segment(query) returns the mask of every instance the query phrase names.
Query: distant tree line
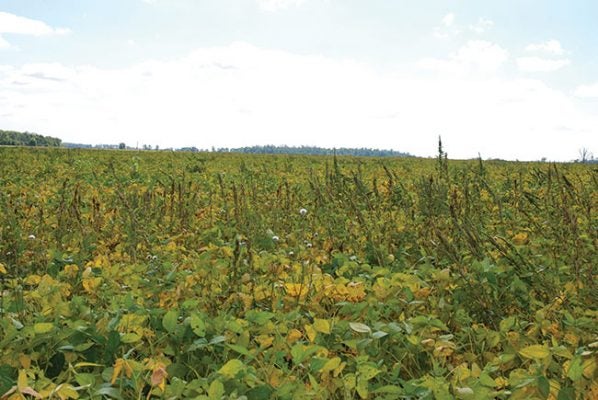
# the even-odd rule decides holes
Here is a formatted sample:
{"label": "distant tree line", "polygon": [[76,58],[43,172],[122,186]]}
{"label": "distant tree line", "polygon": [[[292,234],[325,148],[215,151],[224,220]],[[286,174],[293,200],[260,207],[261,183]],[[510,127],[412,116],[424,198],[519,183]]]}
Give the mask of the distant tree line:
{"label": "distant tree line", "polygon": [[89,144],[71,143],[67,142],[63,142],[62,145],[62,147],[69,148],[85,148],[90,149],[94,147],[93,145]]}
{"label": "distant tree line", "polygon": [[334,149],[311,146],[282,146],[266,145],[264,146],[257,146],[234,148],[213,148],[212,151],[219,152],[245,153],[254,154],[285,154],[308,155],[333,155],[362,156],[385,157],[413,157],[409,153],[392,150],[365,148],[342,148]]}
{"label": "distant tree line", "polygon": [[57,147],[61,147],[61,139],[48,136],[43,136],[38,134],[26,132],[8,131],[0,130],[0,145],[19,146],[36,146]]}
{"label": "distant tree line", "polygon": [[[264,145],[262,146],[253,146],[233,148],[218,148],[212,147],[211,152],[228,153],[269,154],[310,155],[326,155],[353,156],[390,157],[414,157],[410,153],[387,149],[359,148],[341,148],[335,149],[312,146],[286,146]],[[160,150],[159,145],[154,147],[144,144],[141,148],[128,146],[123,142],[116,144],[98,144],[96,145],[64,142],[61,147],[69,148],[112,149]],[[179,148],[167,148],[161,149],[167,151],[198,152],[209,152],[210,150],[190,146]],[[46,138],[58,141],[54,146],[60,146],[60,139]],[[0,144],[14,144],[12,143],[5,143],[1,142]],[[28,145],[19,143],[19,145]],[[41,137],[39,135],[34,136]]]}

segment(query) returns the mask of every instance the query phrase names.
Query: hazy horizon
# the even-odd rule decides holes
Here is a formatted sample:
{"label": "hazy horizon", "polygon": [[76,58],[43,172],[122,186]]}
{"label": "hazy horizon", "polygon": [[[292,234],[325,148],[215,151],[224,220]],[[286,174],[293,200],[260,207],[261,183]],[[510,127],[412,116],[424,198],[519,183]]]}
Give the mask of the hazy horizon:
{"label": "hazy horizon", "polygon": [[275,145],[391,149],[423,157],[436,155],[439,134],[451,158],[488,158],[569,161],[577,158],[579,149],[598,150],[598,44],[595,39],[598,29],[593,20],[598,13],[598,3],[580,0],[566,2],[532,0],[523,4],[514,0],[496,2],[484,1],[466,5],[458,1],[425,0],[415,5],[406,1],[306,0],[248,0],[212,1],[172,0],[80,1],[75,4],[67,1],[0,0],[0,129],[26,131],[62,138],[66,143],[121,143],[168,147],[239,147],[270,144]]}

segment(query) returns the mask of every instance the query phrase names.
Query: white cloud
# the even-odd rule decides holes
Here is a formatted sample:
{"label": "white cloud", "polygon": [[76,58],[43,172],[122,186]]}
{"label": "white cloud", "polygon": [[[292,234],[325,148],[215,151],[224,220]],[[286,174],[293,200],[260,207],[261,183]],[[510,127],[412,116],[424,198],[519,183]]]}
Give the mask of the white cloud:
{"label": "white cloud", "polygon": [[299,6],[305,2],[305,0],[256,0],[260,8],[265,11],[272,12],[288,8],[294,6]]}
{"label": "white cloud", "polygon": [[450,55],[448,59],[427,58],[420,61],[419,66],[425,69],[456,74],[469,74],[473,72],[490,73],[496,72],[508,59],[509,55],[508,51],[498,45],[491,42],[480,40],[471,40],[456,52]]}
{"label": "white cloud", "polygon": [[440,26],[435,27],[432,34],[437,38],[442,39],[446,39],[457,36],[467,31],[476,33],[477,34],[483,34],[494,26],[494,22],[491,20],[483,17],[479,18],[477,22],[468,26],[461,26],[456,23],[456,15],[452,12],[447,14],[442,18]]}
{"label": "white cloud", "polygon": [[561,45],[560,41],[552,39],[554,40],[549,40],[544,42],[538,43],[534,43],[530,44],[526,47],[526,51],[531,52],[540,52],[549,54],[554,55],[564,55],[564,50]]}
{"label": "white cloud", "polygon": [[10,43],[5,40],[1,35],[4,34],[14,34],[38,36],[59,35],[69,34],[71,31],[66,28],[55,28],[50,26],[44,22],[15,15],[10,13],[0,12],[0,49],[10,48]]}
{"label": "white cloud", "polygon": [[593,83],[595,84],[583,85],[582,85],[576,88],[575,93],[576,97],[587,98],[598,98],[598,83]]}
{"label": "white cloud", "polygon": [[537,57],[521,57],[516,60],[518,68],[522,71],[527,72],[551,72],[556,71],[571,64],[569,59],[548,59]]}
{"label": "white cloud", "polygon": [[439,39],[447,39],[458,35],[461,31],[459,27],[455,24],[456,16],[453,12],[447,14],[442,18],[440,22],[440,26],[435,27],[433,31],[434,36]]}
{"label": "white cloud", "polygon": [[478,34],[480,34],[484,33],[490,29],[494,26],[494,22],[491,20],[483,17],[478,19],[476,23],[469,26],[469,29],[474,32]]}
{"label": "white cloud", "polygon": [[[434,155],[437,136],[441,134],[450,157],[497,157],[515,159],[574,159],[580,147],[597,148],[598,115],[579,110],[571,97],[537,80],[506,79],[492,75],[410,74],[382,73],[375,68],[357,62],[264,49],[238,42],[229,46],[199,49],[184,57],[167,61],[149,61],[121,69],[103,69],[85,66],[70,67],[59,64],[31,64],[18,67],[0,66],[0,125],[8,129],[27,130],[57,136],[71,142],[149,144],[162,146],[230,147],[258,144],[274,144],[393,148],[421,155]],[[460,64],[470,61],[495,68],[508,56],[498,45],[473,42],[445,61]]]}
{"label": "white cloud", "polygon": [[442,20],[442,24],[446,27],[450,27],[454,24],[455,20],[455,14],[453,13],[449,13],[445,15]]}
{"label": "white cloud", "polygon": [[39,36],[68,34],[71,30],[64,28],[54,28],[41,21],[27,18],[4,12],[0,12],[0,33],[17,34]]}

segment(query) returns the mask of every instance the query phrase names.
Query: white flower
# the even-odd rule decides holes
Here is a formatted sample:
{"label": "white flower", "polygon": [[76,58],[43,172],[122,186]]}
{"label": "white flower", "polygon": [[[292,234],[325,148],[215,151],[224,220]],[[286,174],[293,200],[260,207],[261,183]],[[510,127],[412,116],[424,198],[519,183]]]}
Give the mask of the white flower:
{"label": "white flower", "polygon": [[353,255],[349,257],[350,261],[356,261],[357,259],[358,258],[354,255]]}
{"label": "white flower", "polygon": [[279,237],[275,235],[273,237],[272,235],[272,240],[276,242],[279,241]]}
{"label": "white flower", "polygon": [[36,239],[35,235],[32,234],[28,236],[29,241],[30,240],[34,240]]}
{"label": "white flower", "polygon": [[301,208],[299,211],[299,212],[301,216],[305,216],[307,214],[307,210],[305,208]]}

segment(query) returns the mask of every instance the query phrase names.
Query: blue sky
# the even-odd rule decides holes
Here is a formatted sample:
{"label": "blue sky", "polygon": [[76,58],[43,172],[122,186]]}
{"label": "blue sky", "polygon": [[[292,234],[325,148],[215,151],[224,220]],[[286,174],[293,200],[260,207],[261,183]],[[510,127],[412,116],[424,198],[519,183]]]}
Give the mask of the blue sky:
{"label": "blue sky", "polygon": [[478,156],[516,159],[573,160],[582,146],[598,152],[598,40],[598,2],[587,0],[559,1],[519,0],[496,1],[298,0],[77,0],[0,0],[0,129],[28,130],[60,137],[67,141],[92,143],[121,142],[169,146],[228,147],[257,144],[318,145],[332,147],[362,146],[392,148],[424,156],[434,154],[436,137],[441,134],[451,157],[465,158]]}

